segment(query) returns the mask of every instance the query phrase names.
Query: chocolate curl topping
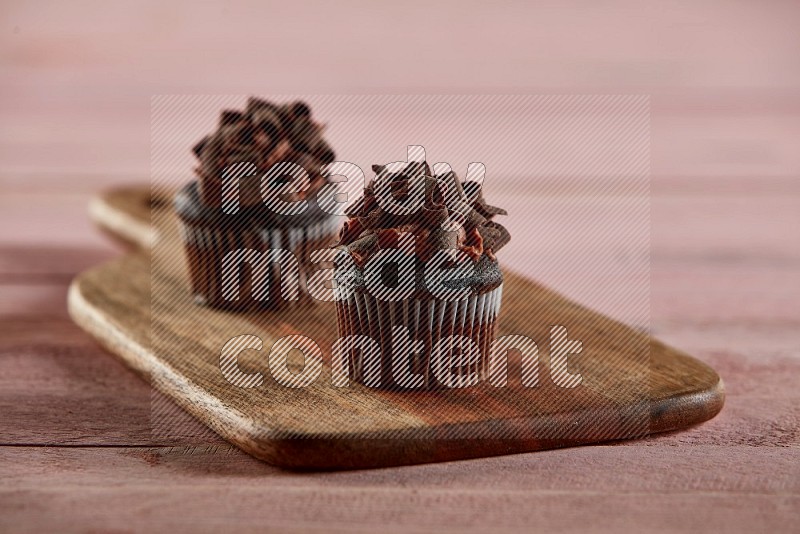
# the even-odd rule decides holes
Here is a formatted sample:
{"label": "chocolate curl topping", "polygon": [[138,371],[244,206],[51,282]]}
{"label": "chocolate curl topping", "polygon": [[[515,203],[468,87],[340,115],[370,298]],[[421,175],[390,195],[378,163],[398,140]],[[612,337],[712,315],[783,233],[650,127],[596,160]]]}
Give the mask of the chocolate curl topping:
{"label": "chocolate curl topping", "polygon": [[484,217],[489,218],[496,215],[507,215],[507,212],[503,209],[488,205],[484,199],[482,190],[480,184],[473,181],[469,181],[463,184],[463,189],[468,198],[472,198],[477,193],[477,197],[474,202],[476,208]]}
{"label": "chocolate curl topping", "polygon": [[244,114],[238,111],[234,110],[222,110],[220,118],[220,126],[222,126],[234,124],[244,120],[245,118]]}
{"label": "chocolate curl topping", "polygon": [[[439,250],[459,248],[477,262],[483,254],[494,260],[494,253],[511,239],[504,227],[490,219],[497,215],[506,214],[504,210],[487,205],[475,182],[462,183],[452,170],[437,177],[430,176],[430,169],[426,162],[411,162],[398,172],[392,172],[382,165],[373,165],[376,179],[366,187],[363,196],[345,211],[350,218],[341,234],[339,244],[348,247],[358,263],[366,262],[371,254],[393,242],[396,236],[403,232],[414,233],[417,257],[425,261]],[[375,191],[388,186],[388,191],[398,200],[406,199],[415,180],[424,180],[424,203],[422,209],[410,215],[403,215],[386,212],[377,201]]]}
{"label": "chocolate curl topping", "polygon": [[265,110],[263,109],[271,110],[277,112],[279,108],[278,106],[268,101],[254,97],[249,97],[246,107],[245,112],[248,116],[252,116],[253,113],[259,110]]}
{"label": "chocolate curl topping", "polygon": [[222,174],[229,165],[244,162],[254,163],[261,172],[268,170],[272,165],[281,161],[290,161],[300,164],[313,176],[310,195],[325,183],[318,171],[321,165],[335,161],[335,154],[322,136],[323,127],[311,120],[311,108],[305,103],[300,101],[279,105],[251,96],[243,110],[226,109],[221,112],[217,130],[194,145],[191,149],[200,162],[196,170],[200,180],[200,195],[202,204],[218,208],[221,204]]}
{"label": "chocolate curl topping", "polygon": [[200,158],[202,153],[205,146],[209,140],[209,136],[207,136],[193,146],[192,150],[196,157]]}
{"label": "chocolate curl topping", "polygon": [[510,235],[506,228],[493,221],[489,221],[484,225],[476,228],[480,234],[482,238],[484,249],[494,252],[506,245],[510,240]]}
{"label": "chocolate curl topping", "polygon": [[311,111],[309,106],[305,102],[300,101],[293,103],[290,107],[290,112],[294,117],[311,118]]}
{"label": "chocolate curl topping", "polygon": [[353,257],[355,263],[360,267],[364,267],[367,260],[370,255],[378,250],[378,238],[377,234],[369,234],[349,244],[347,248]]}

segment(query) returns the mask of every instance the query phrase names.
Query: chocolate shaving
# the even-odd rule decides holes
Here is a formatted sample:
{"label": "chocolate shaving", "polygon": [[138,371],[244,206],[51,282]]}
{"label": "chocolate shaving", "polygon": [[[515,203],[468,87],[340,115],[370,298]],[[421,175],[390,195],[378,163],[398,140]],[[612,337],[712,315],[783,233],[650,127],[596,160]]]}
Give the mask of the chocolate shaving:
{"label": "chocolate shaving", "polygon": [[207,143],[209,139],[209,137],[207,136],[193,146],[192,149],[193,152],[197,158],[200,158],[204,148]]}
{"label": "chocolate shaving", "polygon": [[238,111],[234,110],[223,110],[221,113],[220,122],[220,126],[223,126],[237,123],[244,120],[245,118],[244,114]]}
{"label": "chocolate shaving", "polygon": [[348,249],[353,257],[354,261],[359,267],[363,267],[370,254],[371,253],[377,250],[378,238],[377,234],[372,233],[365,236],[349,244]]}
{"label": "chocolate shaving", "polygon": [[488,221],[485,225],[477,228],[483,238],[484,248],[494,251],[498,250],[507,244],[510,240],[510,235],[506,229],[506,228],[493,221]]}
{"label": "chocolate shaving", "polygon": [[477,211],[482,215],[488,219],[489,219],[497,215],[507,215],[507,213],[504,209],[492,206],[487,204],[484,199],[481,192],[476,200],[475,205]]}

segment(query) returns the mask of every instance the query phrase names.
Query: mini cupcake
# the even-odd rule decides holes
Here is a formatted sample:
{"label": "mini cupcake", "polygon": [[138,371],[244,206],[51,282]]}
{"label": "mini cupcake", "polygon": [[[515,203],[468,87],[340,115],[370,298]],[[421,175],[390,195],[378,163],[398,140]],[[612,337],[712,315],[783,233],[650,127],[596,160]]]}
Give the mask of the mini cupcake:
{"label": "mini cupcake", "polygon": [[[344,269],[337,263],[336,280],[339,293],[336,304],[340,340],[350,377],[361,384],[395,390],[464,387],[487,377],[490,345],[493,340],[502,297],[503,277],[495,253],[511,239],[505,228],[490,219],[506,211],[485,204],[478,182],[463,182],[452,172],[433,177],[426,163],[410,163],[398,172],[389,172],[385,167],[375,166],[376,179],[365,188],[364,196],[348,210],[349,219],[341,230],[339,243],[352,261]],[[386,190],[399,201],[424,187],[424,204],[412,213],[391,213],[378,202],[377,195]],[[341,342],[349,336],[365,336],[377,343],[370,349],[349,350],[359,344]],[[460,268],[438,282],[428,267],[456,268]],[[374,269],[369,263],[390,256],[397,260],[393,268]]]}
{"label": "mini cupcake", "polygon": [[[244,111],[226,110],[222,112],[218,129],[195,145],[193,151],[199,161],[196,173],[198,178],[178,192],[175,204],[188,263],[192,291],[198,303],[227,309],[242,310],[279,307],[285,304],[306,300],[305,281],[309,269],[308,254],[313,250],[327,247],[335,240],[339,225],[335,217],[323,212],[316,203],[317,192],[326,182],[319,172],[320,166],[335,161],[335,155],[321,135],[321,127],[312,120],[308,106],[301,102],[280,106],[251,97]],[[283,162],[295,163],[305,169],[310,178],[310,187],[303,192],[289,195],[284,201],[307,200],[307,208],[301,213],[287,215],[274,212],[261,197],[261,178],[274,165]],[[263,254],[270,250],[282,249],[294,253],[298,261],[296,274],[288,267],[282,274],[277,263],[259,266],[252,253]],[[299,292],[281,291],[281,280],[292,275],[299,279]],[[235,177],[239,187],[224,187],[225,180]],[[275,184],[285,179],[285,174],[274,177]],[[232,273],[239,284],[230,284]]]}

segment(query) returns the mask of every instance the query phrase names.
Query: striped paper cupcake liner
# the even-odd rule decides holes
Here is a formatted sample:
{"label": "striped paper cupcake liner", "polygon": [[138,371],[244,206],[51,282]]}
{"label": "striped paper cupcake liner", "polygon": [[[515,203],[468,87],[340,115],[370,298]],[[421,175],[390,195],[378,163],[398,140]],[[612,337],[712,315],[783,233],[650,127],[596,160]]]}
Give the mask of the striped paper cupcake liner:
{"label": "striped paper cupcake liner", "polygon": [[[356,291],[347,299],[336,302],[340,341],[349,336],[366,336],[375,341],[381,353],[372,358],[363,350],[351,350],[344,355],[350,378],[367,386],[393,390],[414,389],[436,389],[463,385],[469,376],[483,380],[488,375],[489,353],[501,304],[503,284],[490,291],[456,301],[413,299],[396,302],[383,301],[363,292]],[[472,341],[478,353],[469,358],[470,348],[456,345],[451,336],[462,336]],[[408,337],[393,335],[393,327],[403,327]],[[405,369],[411,373],[400,378]]]}
{"label": "striped paper cupcake liner", "polygon": [[[187,256],[192,292],[197,303],[230,310],[276,309],[312,300],[308,295],[306,281],[311,269],[307,258],[313,250],[328,247],[338,234],[339,222],[335,217],[328,217],[318,223],[306,227],[262,229],[232,225],[215,227],[194,225],[181,219],[179,226],[181,237]],[[254,287],[254,281],[251,268],[246,268],[243,262],[239,268],[239,291],[236,299],[226,298],[223,289],[223,261],[227,254],[233,251],[247,249],[262,253],[270,249],[284,249],[293,252],[298,258],[300,299],[296,300],[287,300],[282,296],[280,286],[280,270],[276,264],[269,264],[266,276],[269,291],[259,299]]]}

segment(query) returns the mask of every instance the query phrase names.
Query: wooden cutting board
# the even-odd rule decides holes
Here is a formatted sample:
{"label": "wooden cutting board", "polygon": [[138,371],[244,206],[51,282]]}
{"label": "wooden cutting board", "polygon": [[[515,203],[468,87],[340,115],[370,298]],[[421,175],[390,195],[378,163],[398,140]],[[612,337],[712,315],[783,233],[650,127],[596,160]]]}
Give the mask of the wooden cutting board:
{"label": "wooden cutting board", "polygon": [[[510,352],[507,387],[494,387],[486,382],[471,388],[431,392],[395,393],[354,385],[344,388],[333,387],[327,363],[320,377],[307,388],[287,388],[272,380],[266,360],[274,340],[289,334],[303,334],[315,340],[327,358],[337,331],[333,304],[320,303],[289,311],[237,314],[196,306],[190,296],[183,257],[169,194],[153,194],[146,187],[115,190],[94,199],[89,212],[101,229],[131,246],[128,255],[76,277],[69,293],[69,311],[75,322],[162,392],[230,442],[258,458],[282,467],[297,469],[345,469],[443,461],[513,453],[631,438],[679,429],[708,420],[721,410],[725,397],[721,378],[707,365],[642,333],[586,308],[533,281],[507,272],[499,333],[525,335],[539,346],[539,380],[537,386],[522,385],[519,353]],[[583,351],[570,359],[569,371],[582,376],[581,384],[572,388],[559,387],[550,379],[548,345],[551,324],[567,327],[570,338],[582,341]],[[262,373],[264,380],[260,387],[239,388],[226,381],[220,369],[220,352],[226,340],[243,333],[260,337],[264,349],[242,352],[238,363],[243,372]]]}

